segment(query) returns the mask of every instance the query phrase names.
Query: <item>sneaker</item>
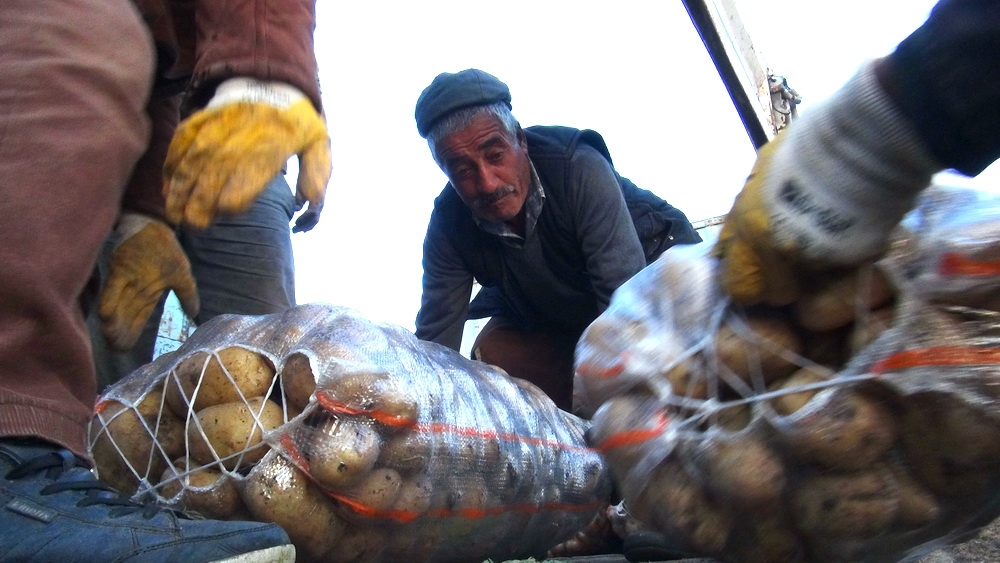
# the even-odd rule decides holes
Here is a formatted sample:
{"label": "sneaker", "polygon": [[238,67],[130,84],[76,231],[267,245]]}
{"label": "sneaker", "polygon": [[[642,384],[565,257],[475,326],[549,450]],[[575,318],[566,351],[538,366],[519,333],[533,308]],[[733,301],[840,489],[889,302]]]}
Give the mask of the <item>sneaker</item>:
{"label": "sneaker", "polygon": [[624,538],[622,553],[629,562],[672,561],[693,558],[697,556],[682,549],[665,534],[649,530],[642,530],[633,533]]}
{"label": "sneaker", "polygon": [[0,444],[0,527],[3,537],[0,547],[0,561],[60,562],[201,563],[216,562],[237,563],[294,562],[295,550],[286,533],[278,525],[253,522],[216,521],[151,504],[133,502],[97,479],[84,461],[69,451],[41,442],[4,439]]}

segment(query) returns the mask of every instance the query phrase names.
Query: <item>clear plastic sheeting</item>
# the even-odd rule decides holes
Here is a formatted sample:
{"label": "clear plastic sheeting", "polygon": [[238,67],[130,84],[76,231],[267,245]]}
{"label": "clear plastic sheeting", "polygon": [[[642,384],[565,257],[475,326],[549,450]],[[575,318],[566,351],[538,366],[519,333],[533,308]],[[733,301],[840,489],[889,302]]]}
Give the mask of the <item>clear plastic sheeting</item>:
{"label": "clear plastic sheeting", "polygon": [[1000,514],[1000,301],[1000,200],[995,195],[933,186],[899,228],[887,253],[875,264],[851,272],[827,273],[807,281],[803,296],[790,306],[738,308],[730,304],[716,282],[717,259],[711,256],[712,241],[671,249],[619,289],[608,308],[586,331],[578,344],[574,401],[577,411],[593,416],[589,442],[603,452],[631,514],[671,538],[681,549],[727,561],[910,561],[947,543],[962,541]]}
{"label": "clear plastic sheeting", "polygon": [[223,315],[198,328],[178,350],[163,355],[106,391],[99,400],[91,426],[91,450],[100,476],[131,495],[148,495],[212,518],[270,521],[280,524],[292,537],[300,561],[481,561],[544,556],[547,550],[570,538],[609,505],[611,477],[602,457],[586,445],[584,434],[590,423],[559,409],[536,387],[487,364],[472,361],[445,347],[420,341],[400,327],[370,322],[348,308],[306,304],[279,314],[257,317]]}

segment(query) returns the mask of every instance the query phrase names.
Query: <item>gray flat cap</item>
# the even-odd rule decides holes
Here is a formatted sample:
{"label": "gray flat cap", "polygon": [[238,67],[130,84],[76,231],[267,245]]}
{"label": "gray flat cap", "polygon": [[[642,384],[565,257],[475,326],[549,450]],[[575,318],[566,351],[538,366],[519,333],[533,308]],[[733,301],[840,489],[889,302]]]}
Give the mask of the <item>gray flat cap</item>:
{"label": "gray flat cap", "polygon": [[416,104],[415,115],[418,133],[425,138],[433,126],[440,120],[455,111],[467,107],[492,104],[503,101],[511,108],[511,95],[507,85],[489,73],[476,69],[468,69],[455,73],[442,73],[435,77],[431,84],[421,92]]}

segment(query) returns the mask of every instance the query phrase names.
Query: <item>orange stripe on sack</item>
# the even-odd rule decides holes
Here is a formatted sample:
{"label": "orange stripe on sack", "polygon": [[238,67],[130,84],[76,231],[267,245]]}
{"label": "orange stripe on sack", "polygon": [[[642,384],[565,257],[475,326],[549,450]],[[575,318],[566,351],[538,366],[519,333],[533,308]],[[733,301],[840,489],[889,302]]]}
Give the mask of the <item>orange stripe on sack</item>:
{"label": "orange stripe on sack", "polygon": [[317,401],[326,409],[331,412],[339,414],[358,415],[365,415],[375,420],[388,426],[400,428],[405,428],[413,426],[416,422],[414,419],[390,414],[380,410],[374,409],[370,410],[357,408],[338,401],[323,392],[316,392]]}
{"label": "orange stripe on sack", "polygon": [[512,433],[458,426],[445,423],[419,423],[412,419],[388,414],[382,411],[358,409],[335,400],[320,391],[316,396],[319,403],[328,411],[339,414],[358,415],[366,415],[380,422],[393,426],[410,428],[411,431],[432,434],[449,434],[494,440],[525,443],[532,445],[544,446],[567,451],[594,452],[592,448],[567,444],[558,441],[529,436],[524,436]]}
{"label": "orange stripe on sack", "polygon": [[662,435],[668,423],[668,418],[665,412],[659,411],[654,417],[655,425],[651,428],[630,430],[614,434],[597,444],[597,448],[602,454],[616,448],[634,444],[644,442]]}
{"label": "orange stripe on sack", "polygon": [[935,366],[992,365],[1000,364],[1000,349],[994,348],[959,347],[931,347],[931,348],[908,350],[893,354],[877,362],[872,366],[871,371],[877,374],[893,371],[918,367]]}
{"label": "orange stripe on sack", "polygon": [[280,436],[279,440],[282,446],[292,459],[294,463],[300,467],[308,467],[307,461],[292,439],[289,434],[285,433]]}
{"label": "orange stripe on sack", "polygon": [[605,369],[597,369],[593,367],[593,363],[589,362],[583,362],[576,371],[581,374],[591,378],[602,379],[612,379],[617,377],[625,371],[625,362],[624,359]]}
{"label": "orange stripe on sack", "polygon": [[419,423],[414,426],[413,431],[434,434],[449,434],[493,440],[499,440],[523,443],[540,446],[544,446],[566,451],[595,452],[592,448],[563,443],[558,441],[506,432],[498,432],[494,430],[483,430],[475,428],[458,426],[445,423]]}
{"label": "orange stripe on sack", "polygon": [[971,259],[959,253],[946,253],[941,256],[938,269],[938,274],[953,276],[957,275],[976,276],[991,276],[1000,275],[1000,261],[979,261]]}
{"label": "orange stripe on sack", "polygon": [[358,514],[365,517],[389,519],[404,523],[410,522],[421,516],[440,518],[447,518],[458,517],[470,519],[479,519],[515,511],[533,514],[545,511],[592,511],[604,506],[605,502],[596,502],[578,505],[551,502],[540,505],[522,504],[517,504],[487,508],[469,508],[449,509],[443,508],[431,509],[421,514],[417,512],[397,509],[377,509],[353,499],[327,491],[321,488],[328,496],[345,505]]}

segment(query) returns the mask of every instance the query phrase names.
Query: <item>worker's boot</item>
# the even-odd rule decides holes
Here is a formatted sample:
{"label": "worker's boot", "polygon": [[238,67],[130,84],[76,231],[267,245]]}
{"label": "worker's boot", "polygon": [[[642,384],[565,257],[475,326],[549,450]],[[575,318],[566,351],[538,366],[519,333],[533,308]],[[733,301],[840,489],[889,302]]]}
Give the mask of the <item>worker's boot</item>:
{"label": "worker's boot", "polygon": [[608,508],[608,519],[616,534],[622,538],[622,553],[629,562],[663,561],[670,561],[695,557],[696,555],[686,551],[676,539],[649,526],[630,515],[623,501]]}

